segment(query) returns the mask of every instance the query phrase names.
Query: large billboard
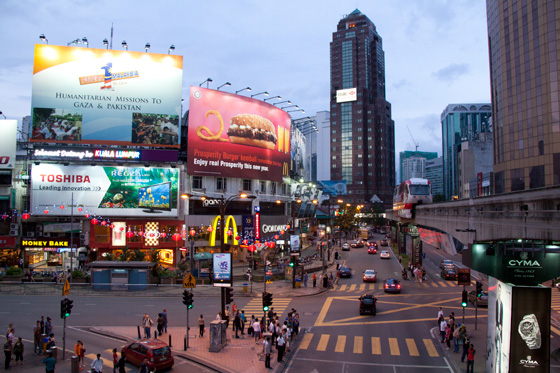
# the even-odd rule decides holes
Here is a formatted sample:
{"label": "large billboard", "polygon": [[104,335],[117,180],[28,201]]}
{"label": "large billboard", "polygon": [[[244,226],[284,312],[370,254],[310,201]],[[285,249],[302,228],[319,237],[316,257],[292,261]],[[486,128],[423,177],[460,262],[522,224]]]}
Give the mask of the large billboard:
{"label": "large billboard", "polygon": [[201,175],[282,181],[282,177],[288,174],[290,156],[291,118],[286,112],[262,101],[225,92],[197,87],[191,87],[189,103],[188,154],[187,172],[191,175]]}
{"label": "large billboard", "polygon": [[[174,168],[164,168],[87,166],[66,166],[59,164],[32,165],[31,176],[31,215],[38,215],[50,214],[54,215],[87,214],[105,217],[118,216],[144,216],[152,214],[168,217],[177,215],[177,207],[179,183],[179,170]],[[75,202],[72,210],[72,201]]]}
{"label": "large billboard", "polygon": [[336,102],[339,103],[355,101],[357,101],[357,89],[356,88],[352,88],[348,89],[336,90]]}
{"label": "large billboard", "polygon": [[180,129],[182,74],[183,62],[181,56],[87,48],[68,47],[36,44],[32,85],[32,142],[99,144],[168,147],[179,147]]}
{"label": "large billboard", "polygon": [[16,157],[16,146],[17,124],[17,120],[0,120],[0,125],[2,129],[2,135],[0,138],[0,169],[12,169],[15,167]]}

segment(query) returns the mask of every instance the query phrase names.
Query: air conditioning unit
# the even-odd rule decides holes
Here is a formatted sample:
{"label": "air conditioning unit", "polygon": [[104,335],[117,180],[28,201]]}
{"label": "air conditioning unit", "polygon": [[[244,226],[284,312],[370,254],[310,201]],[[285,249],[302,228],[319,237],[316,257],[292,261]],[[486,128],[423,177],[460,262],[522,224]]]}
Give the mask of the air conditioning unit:
{"label": "air conditioning unit", "polygon": [[11,223],[10,226],[10,230],[17,230],[18,228],[18,224],[16,223]]}
{"label": "air conditioning unit", "polygon": [[11,229],[10,232],[10,236],[17,236],[19,235],[19,231],[16,229]]}
{"label": "air conditioning unit", "polygon": [[35,236],[35,232],[29,231],[28,231],[26,235],[28,238],[34,238]]}
{"label": "air conditioning unit", "polygon": [[89,235],[84,233],[81,233],[80,236],[80,241],[82,245],[89,245]]}
{"label": "air conditioning unit", "polygon": [[49,232],[43,232],[43,237],[51,237],[51,233]]}

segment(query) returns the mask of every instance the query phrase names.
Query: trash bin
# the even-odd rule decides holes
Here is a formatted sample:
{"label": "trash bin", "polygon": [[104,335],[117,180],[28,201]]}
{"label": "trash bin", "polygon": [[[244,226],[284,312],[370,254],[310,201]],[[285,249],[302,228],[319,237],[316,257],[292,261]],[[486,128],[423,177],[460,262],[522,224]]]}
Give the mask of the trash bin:
{"label": "trash bin", "polygon": [[243,283],[243,293],[247,293],[248,291],[248,287],[247,283]]}
{"label": "trash bin", "polygon": [[301,286],[301,279],[296,279],[295,286],[296,284],[296,288],[300,288]]}

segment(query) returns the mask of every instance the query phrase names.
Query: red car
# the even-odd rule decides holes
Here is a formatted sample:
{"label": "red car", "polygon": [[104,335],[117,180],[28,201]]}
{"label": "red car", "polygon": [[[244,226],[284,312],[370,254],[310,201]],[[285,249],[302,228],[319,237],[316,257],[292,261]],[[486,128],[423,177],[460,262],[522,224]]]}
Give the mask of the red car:
{"label": "red car", "polygon": [[368,254],[376,254],[377,252],[377,247],[372,245],[370,246],[369,246],[368,250]]}
{"label": "red car", "polygon": [[149,371],[153,371],[172,367],[174,363],[174,359],[171,353],[169,346],[164,342],[157,339],[144,339],[139,341],[130,343],[122,348],[122,353],[124,353],[127,361],[140,367],[144,360],[146,358]]}

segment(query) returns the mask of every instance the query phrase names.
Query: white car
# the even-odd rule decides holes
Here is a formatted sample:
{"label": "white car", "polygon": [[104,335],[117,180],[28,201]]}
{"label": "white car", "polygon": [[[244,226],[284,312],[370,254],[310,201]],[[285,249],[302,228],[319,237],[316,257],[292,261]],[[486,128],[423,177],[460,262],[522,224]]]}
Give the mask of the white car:
{"label": "white car", "polygon": [[389,251],[385,250],[383,250],[382,252],[381,250],[380,257],[382,259],[390,259],[390,256]]}
{"label": "white car", "polygon": [[365,270],[363,276],[363,282],[376,282],[376,274],[375,270],[371,269],[367,269],[369,270]]}
{"label": "white car", "polygon": [[345,251],[350,251],[350,245],[348,243],[344,243],[342,247],[342,250]]}

